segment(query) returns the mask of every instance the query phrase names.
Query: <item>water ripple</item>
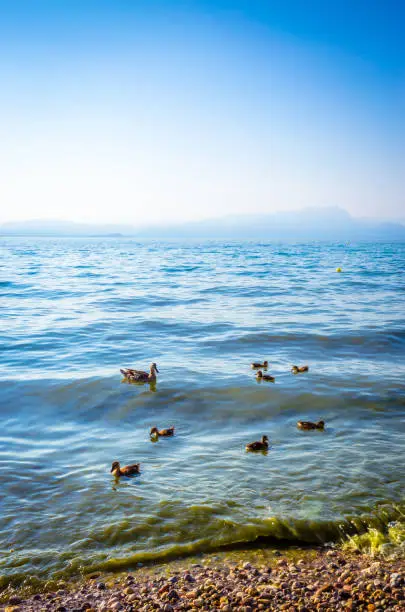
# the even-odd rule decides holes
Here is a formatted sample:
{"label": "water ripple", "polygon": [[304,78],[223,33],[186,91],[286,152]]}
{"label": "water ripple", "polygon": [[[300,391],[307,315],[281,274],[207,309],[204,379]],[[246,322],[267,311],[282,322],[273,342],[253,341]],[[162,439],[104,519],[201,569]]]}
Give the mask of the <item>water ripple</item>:
{"label": "water ripple", "polygon": [[[0,379],[0,485],[2,492],[2,515],[0,519],[0,571],[4,580],[78,572],[82,567],[110,569],[240,542],[278,540],[323,542],[366,529],[371,524],[383,529],[403,511],[404,466],[405,392],[405,296],[404,292],[405,244],[276,243],[143,243],[127,239],[4,239],[0,243],[1,258]],[[154,360],[161,371],[156,387],[121,384],[120,366],[147,367]],[[113,460],[141,462],[141,476],[114,482],[108,469]],[[249,362],[267,358],[276,384],[257,383]],[[246,454],[244,445],[266,433],[272,442],[268,454]],[[147,433],[152,426],[176,426],[175,438],[152,443]],[[296,430],[297,419],[326,420],[326,431],[304,432]],[[309,363],[309,373],[297,377],[290,373],[292,363]]]}

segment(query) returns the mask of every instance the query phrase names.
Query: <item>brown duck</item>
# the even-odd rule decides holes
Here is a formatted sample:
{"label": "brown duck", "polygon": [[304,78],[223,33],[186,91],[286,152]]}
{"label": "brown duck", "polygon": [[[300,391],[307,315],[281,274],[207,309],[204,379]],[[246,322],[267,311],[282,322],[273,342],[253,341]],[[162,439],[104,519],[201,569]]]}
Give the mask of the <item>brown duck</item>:
{"label": "brown duck", "polygon": [[120,468],[120,464],[118,461],[114,461],[111,468],[111,472],[115,477],[128,476],[134,475],[140,473],[140,463],[125,466]]}
{"label": "brown duck", "polygon": [[267,360],[262,363],[260,362],[254,362],[251,364],[251,368],[253,369],[264,368],[264,369],[268,368],[268,362]]}
{"label": "brown duck", "polygon": [[150,372],[142,371],[131,369],[120,369],[120,371],[126,380],[130,382],[155,382],[157,378],[155,374],[160,372],[157,368],[156,363],[152,363],[150,366]]}
{"label": "brown duck", "polygon": [[300,429],[305,430],[313,430],[318,429],[323,430],[325,424],[323,420],[316,422],[302,421],[298,421],[296,426]]}
{"label": "brown duck", "polygon": [[264,451],[268,450],[269,446],[268,438],[267,435],[263,435],[261,441],[257,441],[250,443],[246,445],[246,451]]}
{"label": "brown duck", "polygon": [[175,427],[173,426],[168,428],[160,430],[156,427],[151,428],[150,432],[150,436],[153,437],[168,437],[173,436],[175,431]]}
{"label": "brown duck", "polygon": [[260,380],[271,382],[275,382],[275,377],[272,376],[267,374],[262,374],[264,373],[260,370],[259,370],[256,375],[256,377],[259,381]]}
{"label": "brown duck", "polygon": [[293,365],[291,369],[292,373],[295,374],[306,372],[310,371],[309,370],[309,366],[306,365],[302,366]]}

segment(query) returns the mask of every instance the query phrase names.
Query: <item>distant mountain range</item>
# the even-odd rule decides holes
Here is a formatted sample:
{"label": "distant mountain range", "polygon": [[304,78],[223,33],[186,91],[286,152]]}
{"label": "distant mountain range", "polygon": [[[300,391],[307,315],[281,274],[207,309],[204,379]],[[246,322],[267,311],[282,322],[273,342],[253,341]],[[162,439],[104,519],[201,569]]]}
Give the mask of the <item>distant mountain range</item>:
{"label": "distant mountain range", "polygon": [[0,236],[33,236],[132,237],[154,239],[201,239],[256,240],[309,239],[324,240],[405,240],[405,225],[401,223],[352,217],[346,210],[336,207],[325,207],[321,208],[308,208],[294,211],[265,214],[239,215],[167,226],[157,225],[140,228],[122,224],[111,224],[105,225],[77,223],[68,221],[46,220],[35,220],[20,222],[11,222],[0,225]]}

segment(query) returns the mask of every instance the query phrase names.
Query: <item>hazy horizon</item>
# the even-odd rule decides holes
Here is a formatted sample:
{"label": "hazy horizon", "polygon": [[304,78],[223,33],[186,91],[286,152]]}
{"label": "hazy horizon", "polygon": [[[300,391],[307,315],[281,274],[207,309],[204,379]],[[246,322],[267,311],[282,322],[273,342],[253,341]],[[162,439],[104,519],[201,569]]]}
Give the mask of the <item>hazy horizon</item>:
{"label": "hazy horizon", "polygon": [[269,214],[255,214],[229,215],[197,221],[190,221],[175,223],[126,224],[122,223],[80,223],[55,219],[18,221],[0,224],[0,237],[31,237],[40,236],[57,237],[135,237],[140,239],[229,240],[253,241],[258,240],[366,240],[405,241],[405,223],[401,220],[395,221],[352,216],[345,210],[337,207],[323,208],[312,207],[294,211],[285,211]]}
{"label": "hazy horizon", "polygon": [[[149,223],[145,222],[141,223],[134,222],[129,224],[132,228],[141,229],[152,227],[170,227],[175,225],[193,223],[203,223],[217,220],[238,219],[273,216],[282,218],[284,215],[291,218],[294,214],[301,215],[308,212],[315,214],[322,213],[329,215],[334,215],[334,213],[348,215],[348,220],[359,221],[368,221],[378,223],[394,223],[405,224],[405,216],[391,217],[380,215],[381,216],[353,215],[343,207],[339,206],[325,206],[319,207],[309,206],[305,206],[300,208],[286,210],[276,209],[267,213],[250,213],[246,212],[238,213],[219,214],[199,219],[175,221],[167,221],[163,222],[159,220]],[[45,226],[48,224],[70,224],[100,226],[121,226],[125,224],[121,221],[113,221],[109,222],[97,221],[77,221],[69,217],[61,218],[53,217],[39,218],[30,218],[0,222],[0,227],[15,224],[42,224]]]}
{"label": "hazy horizon", "polygon": [[186,5],[179,0],[139,2],[100,0],[52,2],[48,0],[0,2],[0,76],[4,85],[0,108],[2,119],[0,146],[0,223],[37,219],[66,220],[84,223],[145,225],[168,224],[244,214],[266,214],[311,207],[341,206],[354,216],[398,221],[404,218],[405,189],[402,177],[405,173],[405,48],[400,27],[405,11],[395,2],[354,5],[345,0],[332,7],[318,0],[262,3],[195,0]]}

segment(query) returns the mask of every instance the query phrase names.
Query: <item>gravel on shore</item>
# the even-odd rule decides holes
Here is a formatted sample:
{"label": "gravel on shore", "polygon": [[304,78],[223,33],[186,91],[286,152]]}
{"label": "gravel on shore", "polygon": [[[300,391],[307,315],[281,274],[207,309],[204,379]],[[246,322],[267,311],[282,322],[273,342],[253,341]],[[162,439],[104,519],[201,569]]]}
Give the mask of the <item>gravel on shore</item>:
{"label": "gravel on shore", "polygon": [[39,611],[80,612],[153,611],[174,612],[178,610],[231,612],[235,611],[248,612],[259,610],[286,610],[290,612],[349,610],[373,612],[405,612],[405,559],[386,560],[382,558],[374,559],[366,555],[330,550],[318,550],[315,555],[296,556],[293,560],[285,555],[275,556],[269,563],[261,564],[244,561],[236,563],[225,560],[213,564],[183,563],[182,567],[170,564],[159,570],[152,567],[126,575],[117,576],[111,575],[95,575],[79,583],[70,583],[56,591],[33,595],[26,599],[21,599],[16,591],[5,604],[0,604],[0,612]]}

